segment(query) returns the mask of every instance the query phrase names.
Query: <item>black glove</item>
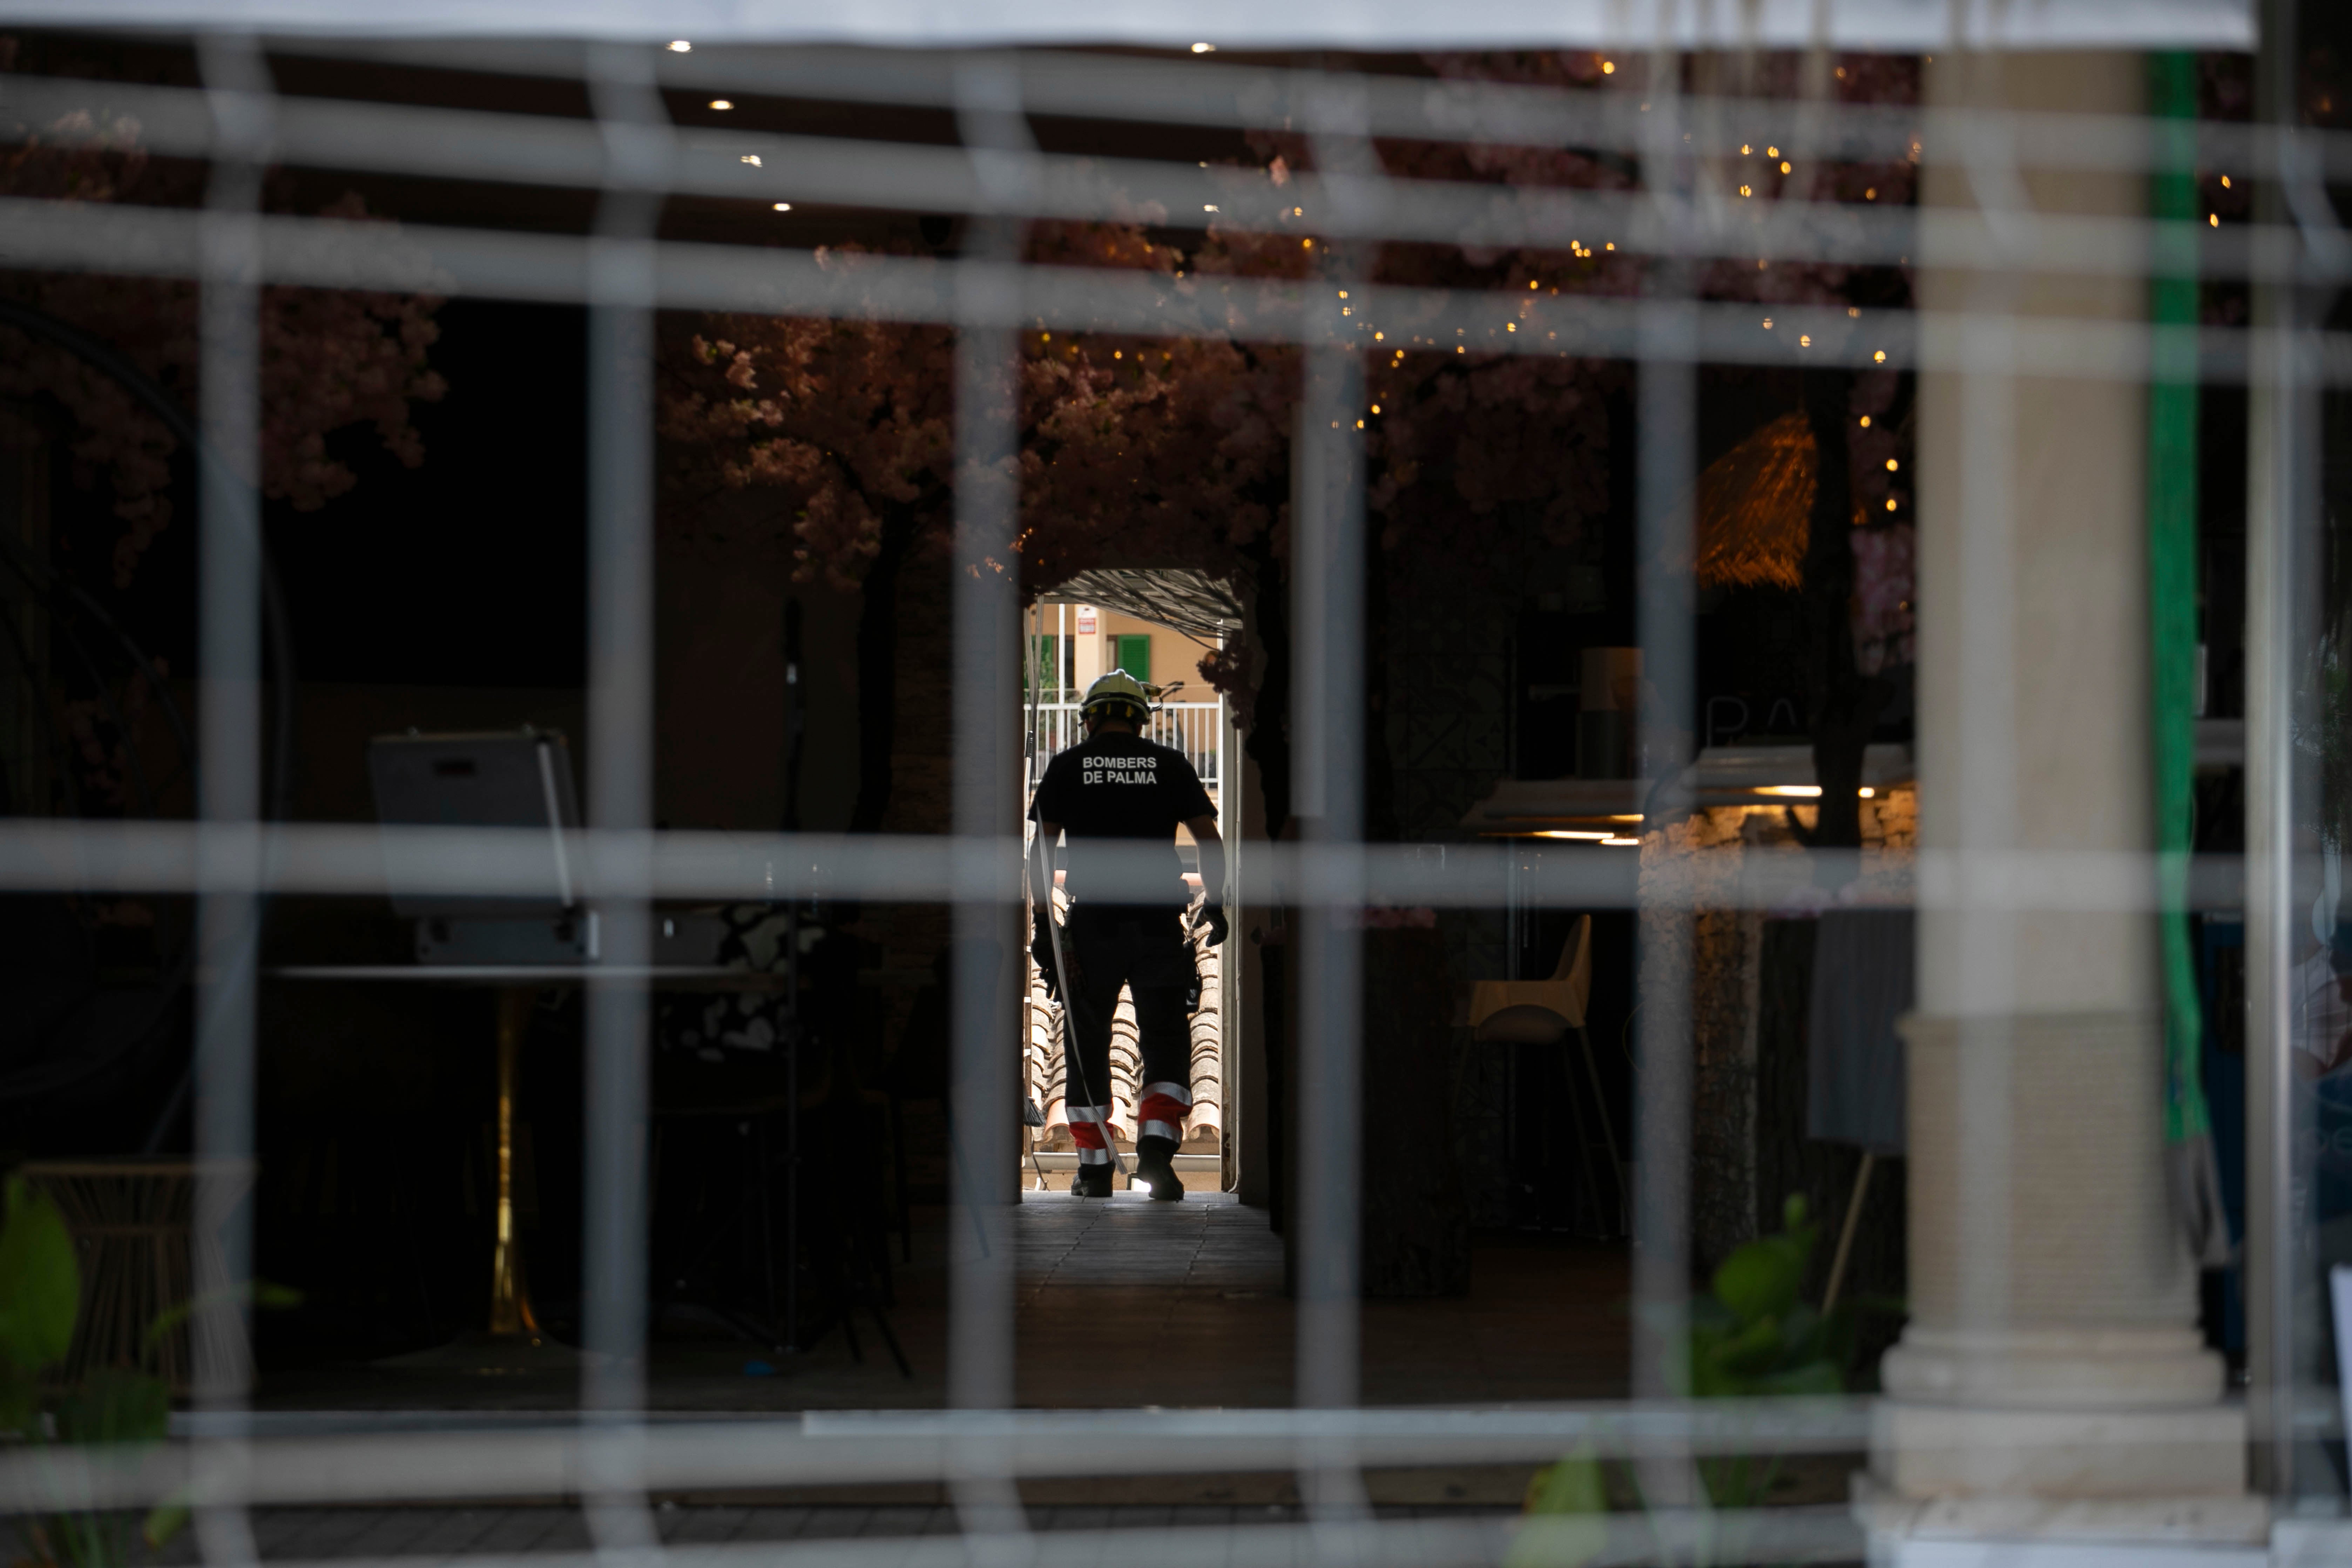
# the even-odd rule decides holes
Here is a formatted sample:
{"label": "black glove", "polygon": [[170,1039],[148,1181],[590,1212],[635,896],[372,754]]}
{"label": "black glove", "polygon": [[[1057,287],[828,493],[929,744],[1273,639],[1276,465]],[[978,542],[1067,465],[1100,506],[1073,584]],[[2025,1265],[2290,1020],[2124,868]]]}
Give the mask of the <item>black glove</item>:
{"label": "black glove", "polygon": [[1223,906],[1213,903],[1206,903],[1203,909],[1203,918],[1208,929],[1207,945],[1213,947],[1224,942],[1229,933],[1228,919]]}
{"label": "black glove", "polygon": [[1034,929],[1030,952],[1040,971],[1049,994],[1058,1001],[1062,995],[1057,967],[1055,961],[1054,940],[1048,916],[1037,915],[1034,921]]}

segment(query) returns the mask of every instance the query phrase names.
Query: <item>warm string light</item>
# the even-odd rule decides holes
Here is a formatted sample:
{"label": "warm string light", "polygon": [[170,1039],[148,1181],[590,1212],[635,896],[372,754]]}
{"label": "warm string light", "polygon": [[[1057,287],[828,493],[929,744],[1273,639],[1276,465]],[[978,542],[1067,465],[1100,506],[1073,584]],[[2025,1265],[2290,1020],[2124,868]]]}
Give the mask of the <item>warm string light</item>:
{"label": "warm string light", "polygon": [[688,40],[677,39],[668,43],[667,47],[669,52],[687,53],[691,51],[692,46]]}
{"label": "warm string light", "polygon": [[772,205],[772,210],[779,212],[788,212],[792,210],[792,204],[788,202],[776,202]]}
{"label": "warm string light", "polygon": [[710,110],[721,111],[731,110],[735,106],[731,100],[721,99],[716,99],[709,101],[708,106]]}

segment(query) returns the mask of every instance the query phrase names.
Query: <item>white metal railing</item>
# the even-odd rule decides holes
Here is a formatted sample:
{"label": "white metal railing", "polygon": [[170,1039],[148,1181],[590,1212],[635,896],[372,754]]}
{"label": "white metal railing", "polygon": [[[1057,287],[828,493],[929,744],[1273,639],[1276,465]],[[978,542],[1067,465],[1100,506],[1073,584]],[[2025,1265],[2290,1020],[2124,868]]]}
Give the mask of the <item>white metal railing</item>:
{"label": "white metal railing", "polygon": [[[1205,784],[1213,789],[1219,784],[1223,703],[1215,701],[1162,703],[1154,708],[1146,733],[1147,738],[1182,752]],[[1055,755],[1083,739],[1084,731],[1076,701],[1041,702],[1024,712],[1034,726],[1031,734],[1029,783],[1033,790]]]}

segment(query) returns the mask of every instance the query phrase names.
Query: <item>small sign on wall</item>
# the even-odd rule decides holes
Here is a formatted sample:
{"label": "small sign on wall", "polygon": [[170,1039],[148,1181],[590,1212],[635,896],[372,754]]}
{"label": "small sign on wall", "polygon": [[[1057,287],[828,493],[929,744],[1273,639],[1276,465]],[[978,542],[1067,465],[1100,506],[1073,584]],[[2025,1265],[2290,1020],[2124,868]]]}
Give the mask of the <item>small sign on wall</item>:
{"label": "small sign on wall", "polygon": [[1076,613],[1076,635],[1083,636],[1097,635],[1098,630],[1097,610],[1091,606],[1080,606]]}

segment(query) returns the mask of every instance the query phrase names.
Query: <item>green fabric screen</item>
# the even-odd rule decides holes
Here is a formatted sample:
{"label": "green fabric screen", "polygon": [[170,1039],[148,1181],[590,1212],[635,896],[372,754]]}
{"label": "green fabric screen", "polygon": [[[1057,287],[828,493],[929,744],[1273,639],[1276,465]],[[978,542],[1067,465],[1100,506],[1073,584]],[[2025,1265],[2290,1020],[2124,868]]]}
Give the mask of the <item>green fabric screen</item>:
{"label": "green fabric screen", "polygon": [[2230,1241],[2202,1079],[2202,1006],[2191,940],[2189,888],[2194,823],[2195,668],[2198,638],[2199,322],[2198,247],[2202,232],[2195,176],[2197,92],[2195,57],[2184,51],[2149,56],[2149,107],[2158,162],[2149,194],[2155,237],[2150,282],[2151,353],[2146,479],[2155,842],[2162,976],[2166,1095],[2163,1110],[2168,1158],[2180,1219],[2201,1262],[2210,1268],[2228,1262]]}

